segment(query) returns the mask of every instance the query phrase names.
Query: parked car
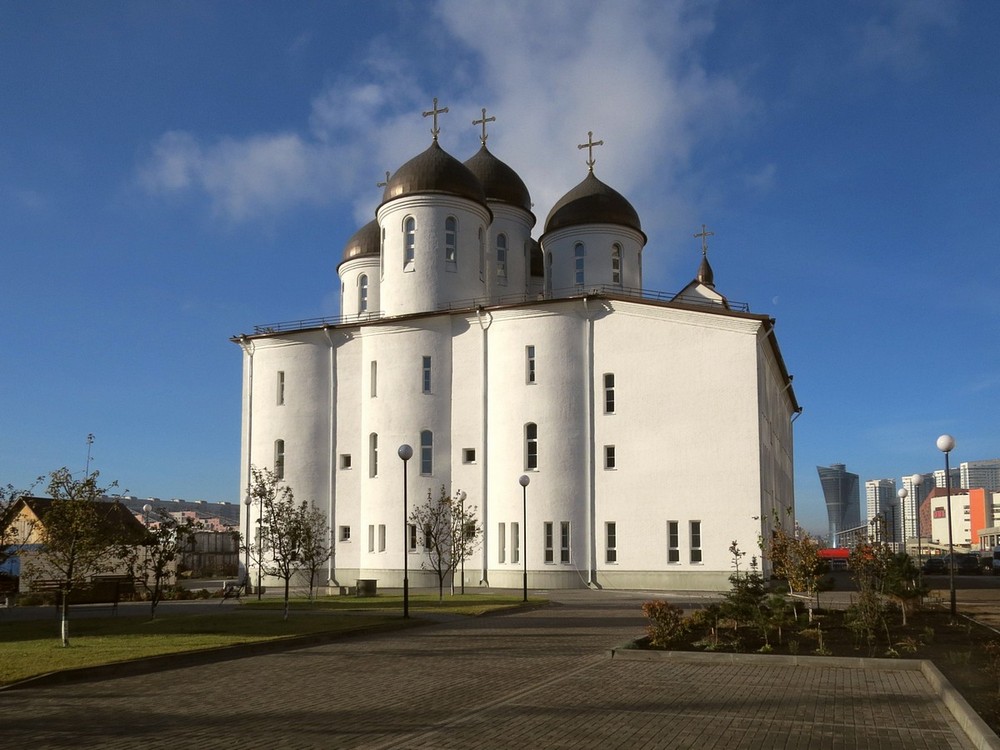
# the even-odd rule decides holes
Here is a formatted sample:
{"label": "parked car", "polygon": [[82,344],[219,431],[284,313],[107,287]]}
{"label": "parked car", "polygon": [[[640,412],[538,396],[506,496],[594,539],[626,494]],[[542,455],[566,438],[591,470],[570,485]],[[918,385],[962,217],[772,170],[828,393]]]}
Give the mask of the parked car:
{"label": "parked car", "polygon": [[978,554],[962,553],[955,555],[955,570],[956,574],[967,575],[977,575],[981,573],[981,568]]}
{"label": "parked car", "polygon": [[924,575],[947,574],[948,572],[948,565],[944,557],[929,557],[924,562],[921,569]]}

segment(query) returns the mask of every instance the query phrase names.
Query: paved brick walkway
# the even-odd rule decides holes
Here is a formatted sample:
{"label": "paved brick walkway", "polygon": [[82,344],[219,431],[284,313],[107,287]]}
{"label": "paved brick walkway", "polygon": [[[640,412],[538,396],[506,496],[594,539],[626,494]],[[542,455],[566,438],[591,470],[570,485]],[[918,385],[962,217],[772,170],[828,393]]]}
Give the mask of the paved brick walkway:
{"label": "paved brick walkway", "polygon": [[972,744],[919,672],[835,668],[622,661],[608,658],[608,649],[641,634],[640,595],[602,592],[552,593],[561,603],[529,613],[446,622],[414,630],[363,637],[305,649],[100,682],[23,689],[0,693],[0,734],[8,747],[207,748],[713,748],[968,748]]}

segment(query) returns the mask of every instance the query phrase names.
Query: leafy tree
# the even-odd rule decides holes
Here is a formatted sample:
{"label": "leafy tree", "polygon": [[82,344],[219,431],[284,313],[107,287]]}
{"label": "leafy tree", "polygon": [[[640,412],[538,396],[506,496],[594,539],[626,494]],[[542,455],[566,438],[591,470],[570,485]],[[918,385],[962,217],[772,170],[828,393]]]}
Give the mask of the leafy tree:
{"label": "leafy tree", "polygon": [[302,567],[308,573],[309,581],[309,598],[313,599],[315,576],[326,561],[330,559],[332,552],[332,544],[329,525],[325,514],[322,510],[311,504],[304,504],[301,510],[302,533],[301,554]]}
{"label": "leafy tree", "polygon": [[886,607],[883,597],[886,579],[893,555],[888,545],[880,542],[866,542],[856,546],[850,555],[849,562],[858,590],[858,596],[847,612],[848,625],[854,630],[859,642],[863,640],[869,648],[870,655],[875,656],[878,634],[884,630],[887,642],[891,643],[886,616]]}
{"label": "leafy tree", "polygon": [[922,580],[920,574],[911,557],[905,553],[898,553],[890,558],[886,568],[884,580],[884,593],[899,604],[902,616],[902,625],[906,627],[908,611],[912,609],[919,600],[928,593],[929,588]]}
{"label": "leafy tree", "polygon": [[250,496],[261,504],[262,512],[255,542],[251,549],[255,559],[265,574],[279,578],[284,582],[284,610],[283,619],[287,620],[289,613],[289,598],[290,580],[302,567],[302,550],[304,538],[303,519],[307,504],[296,505],[292,489],[267,468],[259,469],[252,467]]}
{"label": "leafy tree", "polygon": [[766,544],[761,544],[763,553],[771,560],[772,573],[775,577],[786,581],[791,594],[800,593],[809,598],[809,622],[813,621],[813,603],[814,597],[818,607],[818,595],[821,589],[825,571],[825,563],[819,555],[820,543],[797,525],[793,534],[789,534],[783,524],[775,523],[771,537]]}
{"label": "leafy tree", "polygon": [[439,584],[439,601],[443,600],[444,582],[481,542],[482,530],[476,516],[477,506],[461,503],[448,495],[442,485],[439,498],[433,499],[429,489],[425,503],[411,510],[409,521],[423,532],[427,560],[421,565],[436,572]]}
{"label": "leafy tree", "polygon": [[110,489],[117,486],[116,481],[104,488],[98,485],[99,472],[95,471],[78,480],[65,467],[50,473],[47,492],[54,501],[45,513],[38,531],[41,543],[37,559],[33,564],[35,572],[56,577],[59,581],[62,601],[61,614],[61,634],[63,647],[69,645],[68,605],[70,593],[86,582],[88,576],[112,570],[119,561],[115,554],[126,537],[126,530],[114,520],[118,510],[113,504],[99,501]]}
{"label": "leafy tree", "polygon": [[142,542],[138,545],[123,544],[119,554],[126,563],[130,573],[147,592],[151,606],[151,619],[155,618],[157,605],[162,599],[164,585],[169,581],[175,561],[194,544],[196,530],[201,526],[189,518],[179,521],[162,508],[154,508],[152,518],[147,520]]}

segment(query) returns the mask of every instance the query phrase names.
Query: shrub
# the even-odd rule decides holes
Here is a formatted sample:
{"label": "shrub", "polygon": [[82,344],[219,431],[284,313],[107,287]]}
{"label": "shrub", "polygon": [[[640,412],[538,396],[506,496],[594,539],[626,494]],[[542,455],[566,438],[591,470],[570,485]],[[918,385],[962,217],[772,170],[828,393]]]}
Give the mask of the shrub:
{"label": "shrub", "polygon": [[643,615],[649,620],[647,631],[651,644],[655,647],[664,648],[675,642],[685,635],[687,631],[687,626],[682,608],[663,600],[653,600],[645,602],[642,606]]}

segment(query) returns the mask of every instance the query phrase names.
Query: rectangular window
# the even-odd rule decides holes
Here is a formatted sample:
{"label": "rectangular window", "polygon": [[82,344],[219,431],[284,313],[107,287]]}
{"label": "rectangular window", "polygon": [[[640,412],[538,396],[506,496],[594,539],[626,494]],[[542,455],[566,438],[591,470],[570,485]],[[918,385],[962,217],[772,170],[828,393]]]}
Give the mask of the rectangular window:
{"label": "rectangular window", "polygon": [[422,392],[426,394],[431,393],[431,387],[432,383],[431,378],[431,356],[423,356],[422,361]]}
{"label": "rectangular window", "polygon": [[560,543],[561,554],[560,559],[561,563],[570,563],[570,524],[567,520],[560,523]]}
{"label": "rectangular window", "polygon": [[371,433],[369,439],[369,463],[370,477],[376,477],[378,473],[378,435],[375,433]]}
{"label": "rectangular window", "polygon": [[679,521],[667,521],[668,550],[668,563],[679,563]]}
{"label": "rectangular window", "polygon": [[377,397],[377,361],[370,361],[370,397],[373,398]]}
{"label": "rectangular window", "polygon": [[343,542],[350,541],[351,535],[351,530],[350,526],[343,525],[339,527],[339,539]]}
{"label": "rectangular window", "polygon": [[375,550],[375,525],[368,525],[368,552],[372,554]]}
{"label": "rectangular window", "polygon": [[385,524],[380,524],[378,527],[378,552],[384,552],[386,548],[386,528]]}
{"label": "rectangular window", "polygon": [[417,547],[418,536],[417,534],[418,530],[416,524],[408,524],[408,547],[409,551],[416,551]]}
{"label": "rectangular window", "polygon": [[531,345],[526,346],[526,382],[533,385],[536,381],[536,371],[535,348],[532,344]]}
{"label": "rectangular window", "polygon": [[498,562],[502,564],[506,562],[506,544],[505,531],[506,533],[505,523],[501,522],[498,527]]}
{"label": "rectangular window", "polygon": [[500,234],[497,238],[496,256],[497,268],[497,275],[501,284],[505,284],[507,276],[507,240],[506,235]]}
{"label": "rectangular window", "polygon": [[425,430],[420,433],[420,462],[421,467],[420,471],[421,475],[431,475],[433,472],[433,432]]}
{"label": "rectangular window", "polygon": [[341,469],[347,470],[352,468],[352,459],[351,454],[341,454],[339,458],[339,464]]}
{"label": "rectangular window", "polygon": [[284,440],[279,439],[274,442],[274,474],[277,479],[284,479],[285,459],[285,445]]}
{"label": "rectangular window", "polygon": [[511,562],[517,564],[520,560],[520,541],[519,524],[516,522],[511,522]]}
{"label": "rectangular window", "polygon": [[585,281],[585,251],[583,243],[577,243],[574,249],[575,271],[575,283],[578,285],[583,285]]}
{"label": "rectangular window", "polygon": [[612,470],[616,468],[616,453],[614,445],[604,445],[604,468],[608,470]]}
{"label": "rectangular window", "polygon": [[544,562],[549,563],[554,562],[553,543],[553,522],[544,522]]}
{"label": "rectangular window", "polygon": [[457,220],[453,217],[447,217],[445,224],[445,251],[446,267],[450,270],[454,270],[457,265]]}
{"label": "rectangular window", "polygon": [[617,552],[616,545],[617,541],[616,532],[616,522],[606,522],[606,563],[617,563]]}
{"label": "rectangular window", "polygon": [[463,451],[463,463],[468,464],[476,464],[476,450],[473,448],[464,448]]}
{"label": "rectangular window", "polygon": [[537,425],[534,423],[528,423],[525,427],[525,438],[526,442],[525,459],[525,468],[528,470],[534,470],[538,468],[538,444]]}
{"label": "rectangular window", "polygon": [[424,526],[423,531],[423,550],[430,550],[433,545],[432,528],[429,524]]}
{"label": "rectangular window", "polygon": [[284,371],[277,371],[277,384],[276,401],[277,405],[284,405],[285,401],[285,375]]}
{"label": "rectangular window", "polygon": [[693,563],[702,563],[701,521],[690,521],[690,561]]}
{"label": "rectangular window", "polygon": [[615,414],[615,377],[613,373],[605,373],[603,377],[604,391],[604,414]]}

